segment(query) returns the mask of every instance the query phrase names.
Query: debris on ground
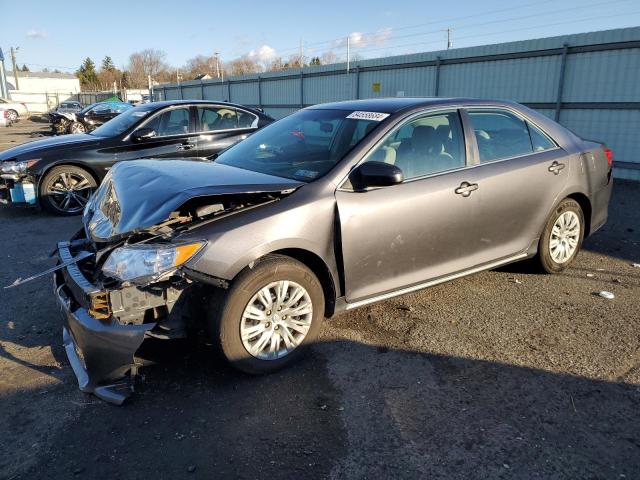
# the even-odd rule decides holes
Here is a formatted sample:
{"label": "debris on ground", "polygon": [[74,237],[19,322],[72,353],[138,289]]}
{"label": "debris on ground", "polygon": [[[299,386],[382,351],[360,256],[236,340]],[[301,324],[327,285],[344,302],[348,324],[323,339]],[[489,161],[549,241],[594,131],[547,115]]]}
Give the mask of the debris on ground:
{"label": "debris on ground", "polygon": [[640,268],[640,263],[634,263],[636,262],[632,263],[632,266],[636,268]]}
{"label": "debris on ground", "polygon": [[523,284],[523,282],[516,278],[510,278],[509,281],[513,283],[518,284],[518,285]]}
{"label": "debris on ground", "polygon": [[601,291],[597,293],[600,297],[608,299],[614,299],[615,297],[615,295],[611,292],[605,291]]}
{"label": "debris on ground", "polygon": [[596,277],[595,276],[595,275],[591,273],[587,273],[586,276],[590,278]]}

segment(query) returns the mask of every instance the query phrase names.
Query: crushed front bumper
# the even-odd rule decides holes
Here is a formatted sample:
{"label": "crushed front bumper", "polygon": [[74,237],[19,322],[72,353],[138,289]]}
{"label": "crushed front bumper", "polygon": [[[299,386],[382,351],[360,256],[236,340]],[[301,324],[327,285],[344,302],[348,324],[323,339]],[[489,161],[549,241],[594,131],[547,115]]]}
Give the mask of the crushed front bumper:
{"label": "crushed front bumper", "polygon": [[[63,316],[63,345],[78,382],[81,391],[91,393],[108,402],[120,405],[131,395],[133,388],[131,377],[126,376],[128,372],[135,374],[137,367],[133,357],[145,338],[145,334],[154,327],[156,323],[150,323],[135,325],[122,325],[116,318],[98,319],[91,315],[93,297],[101,291],[87,280],[75,263],[55,272],[54,277],[54,287],[55,295]],[[58,244],[58,258],[63,262],[73,259],[68,242]]]}
{"label": "crushed front bumper", "polygon": [[0,177],[0,203],[7,204],[9,203],[18,204],[36,205],[37,201],[35,180],[29,177],[7,174],[2,174]]}

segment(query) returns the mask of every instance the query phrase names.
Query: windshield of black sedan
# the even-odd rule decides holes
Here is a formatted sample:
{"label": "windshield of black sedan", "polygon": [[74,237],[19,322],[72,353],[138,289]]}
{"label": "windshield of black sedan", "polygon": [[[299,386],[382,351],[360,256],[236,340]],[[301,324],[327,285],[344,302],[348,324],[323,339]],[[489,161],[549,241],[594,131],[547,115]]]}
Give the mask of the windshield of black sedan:
{"label": "windshield of black sedan", "polygon": [[341,160],[388,115],[374,112],[359,112],[339,110],[312,109],[299,111],[256,132],[246,139],[224,152],[216,159],[216,163],[224,164],[271,175],[310,182],[326,173]]}
{"label": "windshield of black sedan", "polygon": [[111,120],[107,122],[90,133],[91,135],[103,137],[111,137],[119,135],[123,133],[133,126],[150,113],[150,111],[157,108],[148,104],[143,106],[132,108],[120,114]]}

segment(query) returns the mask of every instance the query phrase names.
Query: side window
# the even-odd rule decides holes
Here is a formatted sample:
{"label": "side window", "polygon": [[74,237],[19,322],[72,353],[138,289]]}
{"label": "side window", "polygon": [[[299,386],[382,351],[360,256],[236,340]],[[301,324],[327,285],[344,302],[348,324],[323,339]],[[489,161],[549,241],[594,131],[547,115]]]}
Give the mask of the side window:
{"label": "side window", "polygon": [[258,123],[258,117],[250,113],[239,110],[237,111],[238,119],[238,128],[256,128]]}
{"label": "side window", "polygon": [[557,146],[549,137],[547,137],[544,133],[534,126],[527,122],[528,127],[534,152],[538,152],[554,148]]}
{"label": "side window", "polygon": [[238,128],[238,118],[236,110],[226,107],[197,107],[197,114],[200,124],[200,132],[204,132],[224,130],[234,129]]}
{"label": "side window", "polygon": [[475,134],[481,163],[532,153],[532,146],[528,128],[524,121],[508,112],[499,110],[478,110],[474,109],[468,111]]}
{"label": "side window", "polygon": [[100,104],[102,105],[98,105],[91,110],[92,113],[97,114],[103,114],[108,112],[111,110],[111,106],[106,104]]}
{"label": "side window", "polygon": [[427,115],[417,118],[393,131],[377,146],[365,161],[380,161],[393,164],[399,167],[403,172],[405,179],[409,179],[464,167],[466,162],[464,137],[458,111]]}
{"label": "side window", "polygon": [[145,125],[145,127],[151,128],[156,131],[156,136],[166,136],[184,134],[189,132],[189,107],[185,108],[177,108],[166,111],[158,115]]}

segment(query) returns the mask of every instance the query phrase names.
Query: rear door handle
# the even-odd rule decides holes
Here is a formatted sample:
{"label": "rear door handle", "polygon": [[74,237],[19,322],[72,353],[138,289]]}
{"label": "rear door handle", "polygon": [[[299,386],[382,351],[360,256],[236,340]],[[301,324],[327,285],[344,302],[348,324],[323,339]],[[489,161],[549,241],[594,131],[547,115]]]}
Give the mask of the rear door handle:
{"label": "rear door handle", "polygon": [[549,166],[548,170],[556,175],[558,175],[559,174],[561,170],[565,168],[565,164],[563,163],[559,163],[555,161]]}
{"label": "rear door handle", "polygon": [[455,193],[458,194],[463,195],[461,196],[466,197],[470,196],[471,192],[472,192],[478,189],[478,185],[477,184],[473,184],[465,181],[465,182],[460,183],[462,184],[457,188],[456,187]]}
{"label": "rear door handle", "polygon": [[191,143],[183,143],[185,144],[178,145],[177,150],[182,151],[190,150],[194,148],[195,148],[195,144]]}

